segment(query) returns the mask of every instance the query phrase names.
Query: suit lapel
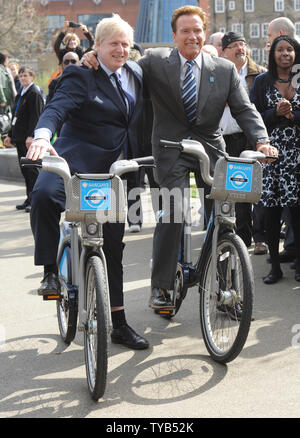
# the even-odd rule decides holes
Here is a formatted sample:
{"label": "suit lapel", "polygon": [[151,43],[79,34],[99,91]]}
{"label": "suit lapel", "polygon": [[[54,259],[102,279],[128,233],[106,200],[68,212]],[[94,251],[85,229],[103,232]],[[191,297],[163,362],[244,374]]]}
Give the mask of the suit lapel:
{"label": "suit lapel", "polygon": [[135,103],[133,110],[130,115],[129,119],[131,119],[136,109],[137,105],[136,106],[137,103],[140,99],[140,95],[142,88],[142,77],[140,73],[141,69],[138,65],[138,64],[133,62],[127,61],[128,62],[124,64],[124,68],[128,71],[134,76],[136,100]]}
{"label": "suit lapel", "polygon": [[93,70],[96,81],[97,86],[101,91],[103,93],[107,95],[111,101],[113,101],[116,106],[127,116],[127,113],[126,108],[120,97],[112,84],[110,79],[103,69],[99,66],[98,70]]}
{"label": "suit lapel", "polygon": [[179,103],[179,109],[182,113],[182,116],[186,117],[181,95],[180,78],[180,69],[181,65],[179,55],[177,49],[173,49],[169,57],[170,58],[166,58],[165,66],[165,70],[167,78],[167,84],[171,87],[173,96],[175,101]]}
{"label": "suit lapel", "polygon": [[198,95],[197,116],[198,117],[203,109],[210,94],[213,88],[215,81],[215,64],[212,57],[203,53],[202,54],[202,65],[201,72],[200,87]]}

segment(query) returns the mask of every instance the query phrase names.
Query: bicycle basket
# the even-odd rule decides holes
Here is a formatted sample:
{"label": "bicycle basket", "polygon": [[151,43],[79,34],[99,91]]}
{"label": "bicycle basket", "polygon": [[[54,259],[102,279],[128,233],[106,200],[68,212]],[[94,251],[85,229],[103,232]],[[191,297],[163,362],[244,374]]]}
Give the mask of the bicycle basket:
{"label": "bicycle basket", "polygon": [[104,175],[94,174],[75,174],[70,180],[66,192],[66,221],[84,221],[85,217],[88,213],[89,219],[92,219],[94,214],[94,220],[100,223],[111,222],[125,222],[126,213],[126,203],[123,183],[120,177],[109,174]]}
{"label": "bicycle basket", "polygon": [[242,202],[255,203],[260,200],[262,187],[262,168],[259,162],[248,159],[244,159],[232,157],[222,157],[218,159],[215,167],[213,184],[209,198],[217,200],[226,200],[232,202]]}

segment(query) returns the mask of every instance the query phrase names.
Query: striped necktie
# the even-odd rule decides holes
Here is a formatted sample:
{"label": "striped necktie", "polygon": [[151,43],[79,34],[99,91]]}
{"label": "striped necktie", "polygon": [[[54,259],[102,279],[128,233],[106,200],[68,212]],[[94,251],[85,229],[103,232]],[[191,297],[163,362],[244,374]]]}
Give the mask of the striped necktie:
{"label": "striped necktie", "polygon": [[188,120],[192,124],[194,124],[196,120],[197,96],[196,80],[193,72],[192,67],[196,61],[192,60],[190,61],[186,61],[186,67],[187,65],[185,76],[183,81],[182,90],[182,97],[183,103]]}

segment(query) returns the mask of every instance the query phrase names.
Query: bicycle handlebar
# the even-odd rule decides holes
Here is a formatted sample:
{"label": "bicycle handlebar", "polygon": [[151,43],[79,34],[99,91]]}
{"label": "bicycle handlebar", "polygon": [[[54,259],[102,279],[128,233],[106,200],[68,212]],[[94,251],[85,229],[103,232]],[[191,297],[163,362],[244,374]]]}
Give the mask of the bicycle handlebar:
{"label": "bicycle handlebar", "polygon": [[213,184],[213,179],[210,174],[210,161],[209,157],[206,152],[203,145],[198,141],[187,139],[185,139],[180,142],[176,142],[164,140],[160,140],[160,146],[167,148],[176,149],[184,153],[191,155],[195,157],[199,160],[200,165],[201,175],[204,181],[210,186]]}
{"label": "bicycle handlebar", "polygon": [[[68,181],[71,177],[69,166],[65,159],[59,156],[45,156],[42,160],[38,160],[34,161],[28,158],[22,157],[20,161],[22,167],[33,167],[40,168],[45,171],[48,171],[56,173],[63,178],[66,186]],[[140,167],[154,167],[154,159],[151,155],[146,157],[144,157],[128,160],[119,160],[113,163],[110,168],[109,173],[119,176],[129,172],[138,171]]]}
{"label": "bicycle handlebar", "polygon": [[[165,140],[160,140],[160,146],[165,148],[172,149],[176,149],[183,153],[185,153],[194,156],[199,160],[201,173],[203,179],[207,184],[211,186],[213,182],[213,179],[210,174],[210,159],[203,146],[199,141],[193,140],[185,139],[180,142],[177,142]],[[218,151],[215,147],[214,149],[218,152],[226,158],[226,159],[231,160],[245,162],[246,159],[248,162],[263,161],[267,159],[271,159],[275,160],[278,158],[273,156],[268,156],[258,151],[246,150],[241,153],[239,157],[230,157],[227,153],[223,151]]]}

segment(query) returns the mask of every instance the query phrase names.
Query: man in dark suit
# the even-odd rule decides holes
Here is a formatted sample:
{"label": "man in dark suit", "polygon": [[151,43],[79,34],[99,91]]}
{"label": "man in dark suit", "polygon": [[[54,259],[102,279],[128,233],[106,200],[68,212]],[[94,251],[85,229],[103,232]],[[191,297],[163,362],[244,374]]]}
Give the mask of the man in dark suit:
{"label": "man in dark suit", "polygon": [[[101,20],[97,27],[95,43],[99,67],[97,71],[78,66],[69,66],[64,72],[53,97],[40,118],[35,134],[35,138],[28,151],[27,157],[34,160],[43,158],[46,152],[64,157],[67,161],[72,173],[108,173],[111,164],[121,156],[136,157],[139,152],[138,126],[142,110],[142,71],[136,63],[127,60],[133,41],[133,28],[118,16],[113,17]],[[31,223],[35,242],[35,265],[44,265],[44,278],[38,291],[39,295],[57,294],[59,286],[57,274],[56,258],[59,239],[59,225],[60,215],[65,207],[65,196],[62,180],[55,174],[41,171],[32,195]],[[113,342],[122,344],[134,349],[143,349],[148,347],[148,342],[134,331],[126,322],[123,298],[123,271],[122,266],[124,223],[106,223],[103,228],[104,238],[104,252],[107,260],[113,328],[111,336]],[[57,141],[52,147],[49,140],[62,120],[65,120]],[[122,86],[127,94],[123,95],[117,83],[121,79]]]}
{"label": "man in dark suit", "polygon": [[[206,14],[199,6],[184,6],[174,11],[172,18],[173,39],[177,47],[172,49],[166,47],[147,50],[147,55],[138,61],[143,71],[144,84],[148,90],[152,102],[154,115],[152,138],[153,153],[156,163],[156,178],[160,188],[167,189],[165,193],[174,189],[180,189],[183,198],[184,189],[189,186],[189,171],[195,171],[198,182],[207,191],[199,175],[199,164],[196,159],[180,155],[179,151],[172,149],[164,149],[159,146],[160,139],[175,141],[190,138],[201,142],[210,158],[212,170],[218,157],[210,146],[225,151],[225,143],[222,137],[219,125],[226,103],[228,103],[232,114],[237,120],[248,139],[250,144],[268,155],[277,155],[277,149],[270,146],[267,132],[260,116],[251,103],[232,62],[200,52],[205,40]],[[153,243],[153,258],[151,284],[151,293],[149,305],[152,309],[172,308],[168,291],[173,289],[174,281],[183,223],[175,223],[171,218],[179,218],[178,211],[183,212],[183,204],[169,205],[169,211],[156,226]],[[187,92],[183,94],[182,89],[188,74],[193,80],[193,93]],[[87,66],[97,68],[93,54],[84,54],[84,62]],[[196,97],[195,102],[190,100],[188,109],[193,109],[193,118],[189,118],[191,112],[186,111],[184,104],[186,96],[192,96]]]}
{"label": "man in dark suit", "polygon": [[[16,146],[19,162],[21,157],[25,157],[27,153],[27,145],[29,144],[33,137],[34,130],[44,106],[44,102],[39,89],[34,83],[34,70],[30,67],[21,67],[19,70],[19,79],[22,87],[16,97],[12,113],[12,121],[11,130],[4,142],[5,145],[9,145],[12,143]],[[26,168],[20,167],[23,176],[25,180],[27,197],[24,203],[16,206],[17,210],[24,210],[29,213],[31,208],[30,203],[31,193],[38,175],[38,170],[35,168]]]}
{"label": "man in dark suit", "polygon": [[[152,138],[153,152],[156,162],[157,179],[160,187],[168,189],[179,188],[182,194],[189,184],[189,173],[191,169],[199,174],[198,162],[194,159],[181,155],[178,150],[164,149],[159,146],[160,139],[178,141],[188,138],[200,141],[210,157],[212,170],[218,157],[209,145],[225,151],[225,144],[220,131],[219,124],[227,101],[231,112],[242,128],[251,144],[267,154],[271,151],[265,126],[260,116],[250,103],[247,93],[241,84],[234,65],[226,60],[200,52],[205,40],[206,16],[201,8],[194,6],[185,6],[174,11],[172,18],[173,39],[177,46],[174,50],[167,48],[157,48],[147,51],[147,55],[140,60],[139,64],[143,70],[144,83],[148,89],[153,104],[154,118]],[[170,215],[156,225],[153,243],[153,263],[151,283],[151,294],[149,305],[155,309],[171,307],[168,291],[173,289],[175,273],[183,223],[175,223],[171,219],[176,208],[182,211],[182,203],[171,206]],[[188,102],[195,110],[192,119],[184,104],[185,97],[182,90],[189,73],[195,86],[195,102]]]}

